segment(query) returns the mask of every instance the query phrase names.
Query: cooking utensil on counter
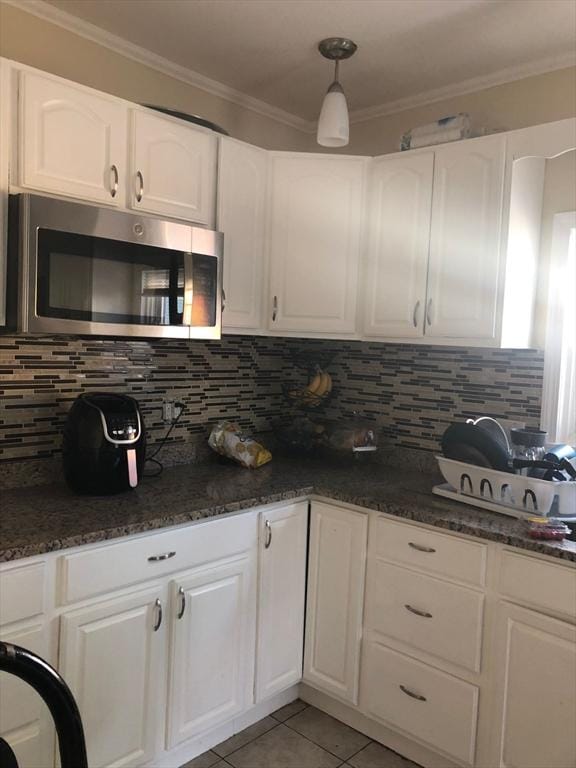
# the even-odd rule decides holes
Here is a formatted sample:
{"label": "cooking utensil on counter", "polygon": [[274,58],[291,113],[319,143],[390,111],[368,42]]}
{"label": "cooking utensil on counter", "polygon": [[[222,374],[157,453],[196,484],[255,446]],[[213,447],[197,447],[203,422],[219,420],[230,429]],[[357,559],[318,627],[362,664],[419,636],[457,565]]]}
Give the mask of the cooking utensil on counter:
{"label": "cooking utensil on counter", "polygon": [[483,467],[490,468],[505,472],[512,472],[509,452],[503,443],[501,436],[496,437],[484,427],[473,423],[456,423],[449,426],[445,431],[442,437],[441,444],[443,453],[446,458]]}

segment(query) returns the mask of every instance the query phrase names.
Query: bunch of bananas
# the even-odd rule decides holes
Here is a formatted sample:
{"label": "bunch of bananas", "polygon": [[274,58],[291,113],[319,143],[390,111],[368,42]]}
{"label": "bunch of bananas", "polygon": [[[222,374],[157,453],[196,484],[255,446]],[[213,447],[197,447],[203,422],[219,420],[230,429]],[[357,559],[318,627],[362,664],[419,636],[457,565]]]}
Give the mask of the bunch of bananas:
{"label": "bunch of bananas", "polygon": [[317,367],[308,384],[304,389],[292,389],[288,390],[288,396],[298,404],[309,407],[316,407],[329,395],[332,389],[332,380],[330,374]]}

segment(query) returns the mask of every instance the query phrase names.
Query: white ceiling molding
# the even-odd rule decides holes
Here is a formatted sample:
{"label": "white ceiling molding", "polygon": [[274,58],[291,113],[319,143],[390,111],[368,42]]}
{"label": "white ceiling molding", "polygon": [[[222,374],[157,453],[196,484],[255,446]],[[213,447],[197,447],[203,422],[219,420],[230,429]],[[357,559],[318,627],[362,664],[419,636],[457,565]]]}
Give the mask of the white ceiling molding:
{"label": "white ceiling molding", "polygon": [[305,132],[311,132],[316,124],[248,95],[240,91],[173,62],[77,17],[40,0],[0,0],[2,2],[46,20],[109,49],[120,55],[131,59],[206,92],[243,107],[269,118]]}
{"label": "white ceiling molding", "polygon": [[471,93],[507,83],[569,67],[576,66],[576,52],[574,52],[504,69],[489,75],[476,77],[431,90],[383,104],[354,111],[350,113],[350,123],[358,123],[385,116]]}
{"label": "white ceiling molding", "polygon": [[[40,0],[0,0],[4,3],[44,19],[135,61],[218,97],[276,121],[290,126],[306,133],[315,133],[317,120],[309,121],[178,64]],[[411,109],[533,76],[576,65],[576,52],[548,58],[504,69],[489,75],[476,77],[386,103],[350,112],[351,125]]]}

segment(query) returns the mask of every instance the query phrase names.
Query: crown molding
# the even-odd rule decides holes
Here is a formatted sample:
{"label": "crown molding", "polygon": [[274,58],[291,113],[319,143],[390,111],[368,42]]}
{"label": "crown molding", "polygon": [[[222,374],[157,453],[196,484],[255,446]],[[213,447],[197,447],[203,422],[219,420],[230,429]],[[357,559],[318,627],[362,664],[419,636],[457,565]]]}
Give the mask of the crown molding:
{"label": "crown molding", "polygon": [[[53,6],[43,0],[0,0],[0,4],[10,5],[57,25],[119,54],[192,86],[268,118],[310,134],[316,132],[316,120],[310,121],[288,112],[180,65]],[[489,75],[472,78],[403,98],[350,112],[350,124],[356,124],[489,88],[576,65],[576,51],[504,69]]]}
{"label": "crown molding", "polygon": [[350,123],[355,124],[415,108],[425,106],[440,101],[469,94],[478,91],[561,69],[576,66],[576,52],[570,52],[565,54],[546,58],[533,62],[503,69],[489,75],[475,77],[442,87],[371,107],[350,112]]}
{"label": "crown molding", "polygon": [[0,0],[0,4],[6,4],[43,19],[113,51],[117,54],[133,60],[208,93],[269,118],[308,133],[312,126],[311,122],[203,75],[130,42],[91,23],[83,20],[40,0]]}

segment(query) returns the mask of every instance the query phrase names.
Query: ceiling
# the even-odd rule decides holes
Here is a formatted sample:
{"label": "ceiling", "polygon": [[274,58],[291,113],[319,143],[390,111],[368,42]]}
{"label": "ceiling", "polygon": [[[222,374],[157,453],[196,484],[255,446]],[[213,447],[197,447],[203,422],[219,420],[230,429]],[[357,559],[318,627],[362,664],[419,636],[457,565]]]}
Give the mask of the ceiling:
{"label": "ceiling", "polygon": [[352,112],[453,87],[471,79],[515,79],[518,75],[561,67],[576,50],[576,3],[569,0],[49,0],[49,4],[173,62],[307,121],[316,119],[323,94],[331,80],[332,66],[317,53],[317,41],[328,36],[351,36],[359,46],[356,55],[341,66],[341,78]]}

